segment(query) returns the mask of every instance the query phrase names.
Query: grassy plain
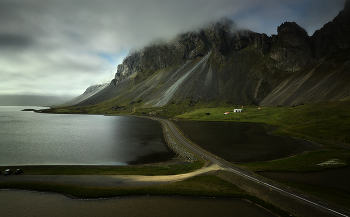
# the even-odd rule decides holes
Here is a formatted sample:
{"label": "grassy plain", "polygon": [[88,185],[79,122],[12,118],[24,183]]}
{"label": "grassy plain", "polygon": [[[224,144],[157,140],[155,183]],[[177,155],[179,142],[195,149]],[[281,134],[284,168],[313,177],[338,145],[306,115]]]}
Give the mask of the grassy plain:
{"label": "grassy plain", "polygon": [[[273,133],[274,135],[289,136],[314,141],[325,145],[325,150],[315,151],[284,159],[266,162],[254,162],[241,165],[253,171],[269,171],[308,172],[332,168],[342,167],[350,164],[350,131],[350,102],[346,102],[320,103],[316,103],[291,107],[263,107],[259,110],[257,106],[245,106],[242,113],[233,113],[233,108],[240,108],[240,106],[213,108],[202,108],[180,115],[175,118],[198,121],[221,121],[250,122],[267,124],[281,127]],[[338,159],[345,164],[332,165],[320,167],[316,165],[332,159]],[[224,115],[225,112],[230,112],[230,114]],[[207,116],[205,113],[211,113]]]}
{"label": "grassy plain", "polygon": [[[213,108],[201,108],[175,117],[189,120],[204,121],[226,121],[247,122],[262,123],[282,127],[275,133],[285,135],[291,134],[294,136],[305,138],[311,138],[320,141],[324,141],[330,143],[345,143],[350,144],[350,115],[350,101],[338,102],[316,103],[309,104],[292,107],[261,107],[261,109],[257,106],[245,106],[242,113],[233,113],[233,108],[241,108],[241,106],[236,106]],[[225,112],[230,112],[230,114],[224,115]],[[210,113],[210,115],[206,115],[205,113]]]}

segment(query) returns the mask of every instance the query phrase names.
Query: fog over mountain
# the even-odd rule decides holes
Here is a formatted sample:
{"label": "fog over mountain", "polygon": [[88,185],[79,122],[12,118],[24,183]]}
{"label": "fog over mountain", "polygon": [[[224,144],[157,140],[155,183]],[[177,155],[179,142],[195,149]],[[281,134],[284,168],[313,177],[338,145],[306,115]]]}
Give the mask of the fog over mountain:
{"label": "fog over mountain", "polygon": [[211,102],[233,104],[258,104],[266,106],[277,105],[296,105],[304,103],[327,101],[339,101],[350,100],[349,74],[350,62],[350,0],[346,0],[344,7],[332,21],[326,24],[309,37],[307,31],[295,22],[285,22],[276,27],[278,35],[268,35],[241,29],[231,20],[225,17],[215,22],[210,22],[201,29],[176,35],[170,40],[159,40],[140,49],[133,50],[118,67],[115,77],[110,83],[102,89],[96,90],[90,97],[83,96],[84,100],[69,102],[73,105],[90,105],[105,102],[104,106],[109,106],[113,109],[123,106],[160,107],[170,104],[178,104],[188,100],[190,104]]}
{"label": "fog over mountain", "polygon": [[269,35],[278,33],[275,27],[286,21],[295,21],[306,30],[309,35],[334,18],[344,5],[344,0],[305,0],[301,1],[289,0],[284,1],[276,0],[219,0],[215,1],[203,0],[182,0],[174,1],[166,0],[162,1],[154,0],[122,0],[118,1],[106,0],[97,1],[89,0],[30,0],[0,0],[0,94],[67,95],[77,95],[82,93],[88,86],[107,82],[113,78],[118,66],[133,47],[140,48],[157,39],[168,39],[180,33],[191,31],[202,27],[206,24],[224,16],[234,21],[238,27]]}

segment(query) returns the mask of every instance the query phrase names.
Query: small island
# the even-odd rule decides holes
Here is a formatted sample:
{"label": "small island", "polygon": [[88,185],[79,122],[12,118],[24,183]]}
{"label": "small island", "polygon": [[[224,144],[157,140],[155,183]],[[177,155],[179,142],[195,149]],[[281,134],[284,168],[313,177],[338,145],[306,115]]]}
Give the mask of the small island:
{"label": "small island", "polygon": [[36,109],[22,109],[24,110],[20,110],[23,111],[36,111]]}

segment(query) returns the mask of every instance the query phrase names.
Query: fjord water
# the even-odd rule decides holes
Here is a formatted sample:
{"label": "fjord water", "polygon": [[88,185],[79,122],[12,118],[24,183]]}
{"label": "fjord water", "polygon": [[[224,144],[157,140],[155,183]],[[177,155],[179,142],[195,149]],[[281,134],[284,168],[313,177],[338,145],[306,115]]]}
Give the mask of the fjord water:
{"label": "fjord water", "polygon": [[165,161],[173,157],[174,153],[168,149],[165,143],[162,131],[161,126],[158,122],[152,120],[134,117],[120,116],[85,115],[65,114],[46,114],[30,112],[20,111],[25,108],[36,108],[34,107],[24,107],[0,106],[0,165],[125,165],[158,162]]}
{"label": "fjord water", "polygon": [[8,217],[17,216],[49,216],[53,217],[58,216],[63,216],[67,217],[74,216],[125,216],[129,217],[158,216],[175,217],[179,216],[184,217],[192,217],[199,216],[203,217],[224,216],[247,217],[271,217],[276,215],[248,201],[235,199],[175,197],[153,196],[142,196],[126,197],[103,199],[71,199],[66,196],[52,193],[12,190],[0,190],[0,204],[2,205],[1,214]]}

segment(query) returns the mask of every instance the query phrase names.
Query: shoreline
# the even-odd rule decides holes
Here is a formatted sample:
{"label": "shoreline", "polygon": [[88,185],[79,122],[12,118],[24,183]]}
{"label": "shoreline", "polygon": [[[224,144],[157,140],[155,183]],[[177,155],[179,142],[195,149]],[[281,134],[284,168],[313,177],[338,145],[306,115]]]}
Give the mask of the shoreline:
{"label": "shoreline", "polygon": [[[274,196],[269,199],[265,200],[265,199],[263,199],[266,195],[266,194],[262,192],[265,191],[265,186],[262,186],[259,182],[257,183],[252,183],[252,186],[255,186],[254,188],[262,193],[263,193],[264,197],[261,196],[263,195],[258,196],[259,200],[261,200],[262,198],[265,204],[266,203],[271,204],[271,203],[276,205],[279,207],[280,207],[278,201],[277,204],[270,199],[272,199],[278,195],[270,193],[267,195]],[[124,189],[124,190],[121,191],[124,192],[129,195],[130,194],[142,194],[143,190],[139,189],[134,189],[130,191],[130,188],[129,190],[122,187],[121,189],[117,189],[119,190]],[[233,182],[229,181],[229,183],[239,184],[239,188],[241,188],[245,190],[248,190],[250,184],[246,184],[248,183],[242,185],[238,183],[234,180],[231,181]],[[157,194],[163,194],[158,192],[158,191],[164,187],[161,185],[156,185],[154,189],[150,192],[154,191],[159,193],[154,193]],[[54,186],[54,190],[58,187],[60,187],[57,189],[64,189],[68,187],[66,185],[52,184]],[[248,191],[248,196],[245,196],[248,198],[257,196],[256,193]],[[232,171],[225,171],[229,173],[228,175],[231,176],[236,176],[237,174],[233,175]],[[29,188],[30,190],[31,183],[26,183],[27,187],[23,187],[27,189]],[[172,129],[177,136],[178,139],[179,133],[179,132],[173,129]],[[284,209],[289,210],[292,208],[290,207],[284,207]],[[170,122],[169,121],[168,125],[174,128]],[[159,177],[155,176],[152,177],[159,180]],[[37,183],[35,182],[32,186],[37,186]],[[185,145],[191,148],[191,145]],[[218,194],[216,193],[213,195],[219,195],[222,193]],[[244,177],[239,177],[239,179],[242,179]],[[2,187],[6,188],[6,186],[2,185]],[[306,209],[308,210],[312,208],[310,207]],[[197,177],[204,177],[202,176],[194,176]],[[16,185],[15,185],[11,187],[16,187]],[[200,193],[201,196],[204,193]],[[288,198],[288,202],[290,199],[292,198]],[[258,184],[258,186],[256,186],[254,185]],[[45,189],[45,185],[41,187],[44,187]],[[120,195],[120,194],[119,192],[117,195]],[[56,191],[61,191],[59,190],[55,190]],[[216,173],[215,178],[217,175]],[[86,191],[87,189],[83,190]],[[196,192],[196,189],[192,189],[195,190]],[[121,195],[124,195],[125,194],[121,194]],[[211,159],[210,156],[209,159]],[[213,162],[215,162],[214,159]],[[221,172],[217,173],[220,174],[220,173]],[[244,181],[247,182],[247,180]],[[12,184],[10,183],[9,183],[10,185]],[[164,168],[167,169],[169,168]],[[187,174],[182,174],[185,175]],[[124,191],[126,190],[127,192]],[[135,193],[130,193],[133,192]],[[256,196],[251,196],[254,195]]]}

